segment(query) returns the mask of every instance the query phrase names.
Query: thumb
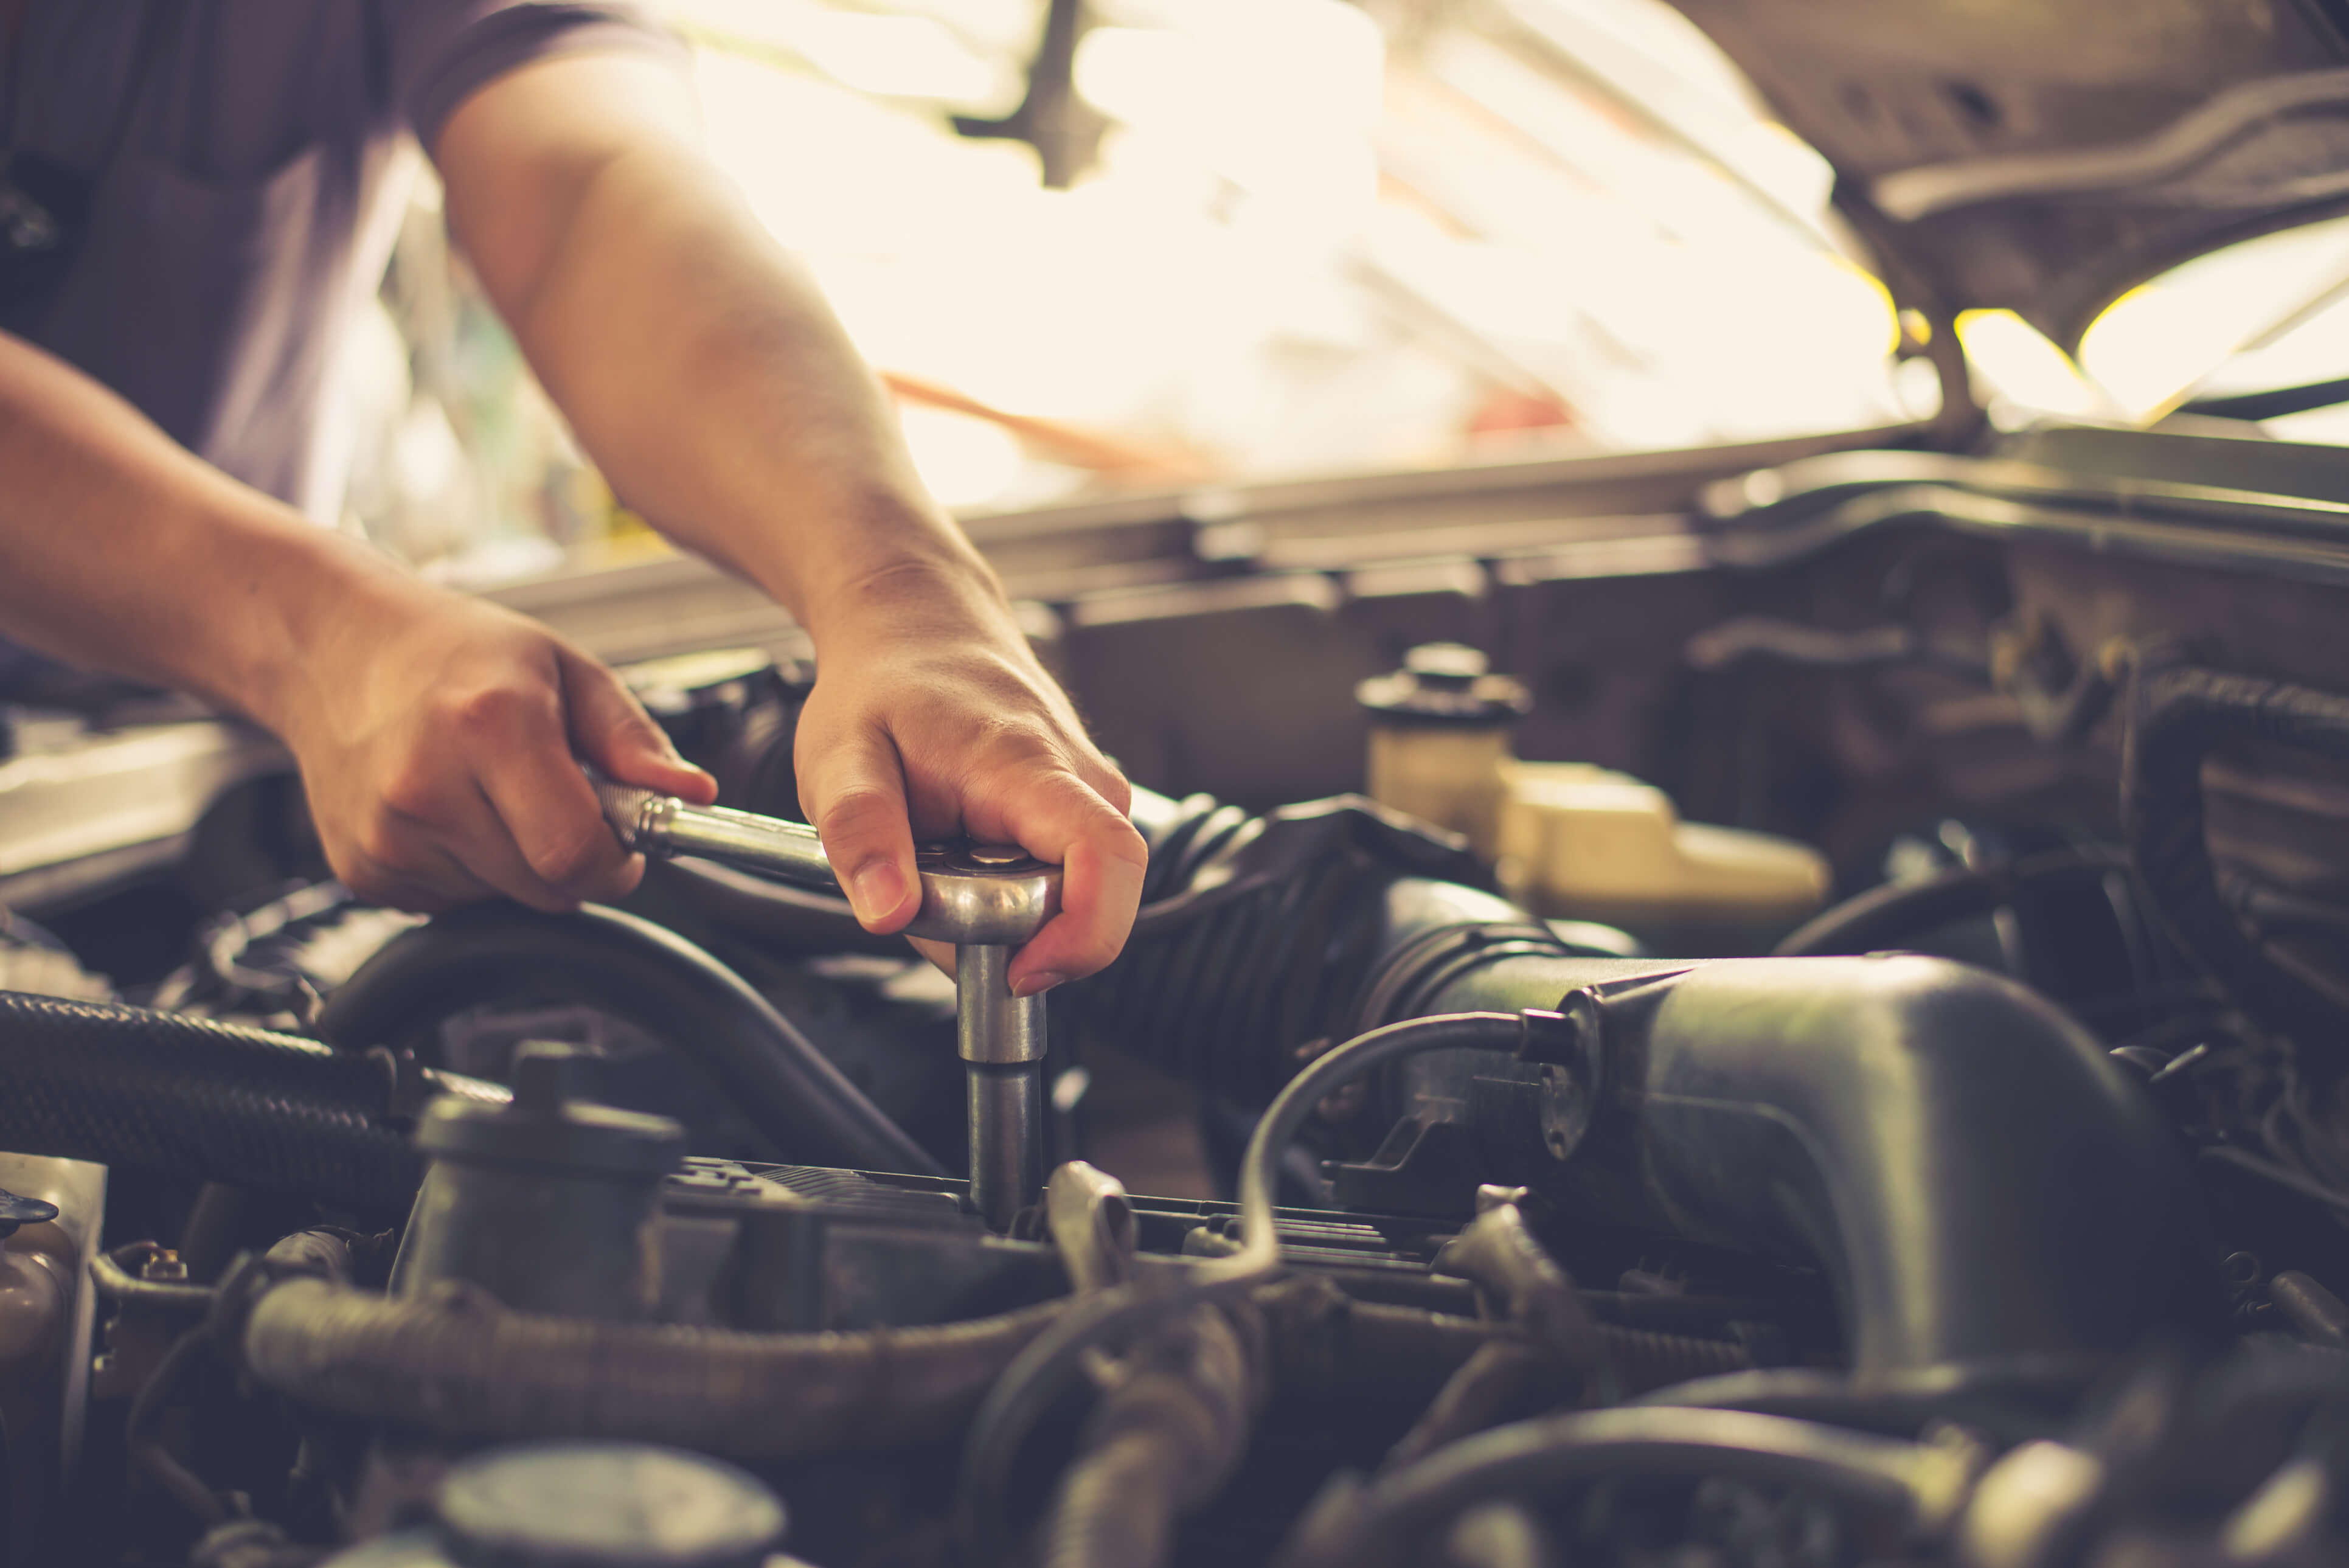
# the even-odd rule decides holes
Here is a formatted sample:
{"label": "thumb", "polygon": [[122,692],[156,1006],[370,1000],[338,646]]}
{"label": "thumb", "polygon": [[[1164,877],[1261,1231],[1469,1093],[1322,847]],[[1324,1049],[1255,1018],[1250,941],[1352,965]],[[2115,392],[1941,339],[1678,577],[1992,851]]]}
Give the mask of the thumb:
{"label": "thumb", "polygon": [[802,797],[836,875],[863,924],[875,932],[895,931],[917,913],[919,898],[901,763],[894,746],[880,733],[867,732],[801,752]]}
{"label": "thumb", "polygon": [[587,656],[565,648],[560,655],[568,738],[575,754],[617,781],[679,797],[694,804],[708,804],[717,797],[715,779],[679,757],[667,737],[614,672]]}

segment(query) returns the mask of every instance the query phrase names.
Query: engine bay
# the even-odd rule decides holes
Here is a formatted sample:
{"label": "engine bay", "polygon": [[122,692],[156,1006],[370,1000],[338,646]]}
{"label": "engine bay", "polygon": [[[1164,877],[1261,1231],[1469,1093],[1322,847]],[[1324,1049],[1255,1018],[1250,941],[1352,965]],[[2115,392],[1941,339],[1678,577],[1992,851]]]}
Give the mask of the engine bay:
{"label": "engine bay", "polygon": [[[655,864],[629,907],[557,915],[486,904],[426,921],[360,905],[318,875],[285,767],[191,716],[87,705],[19,713],[0,824],[24,832],[160,799],[163,769],[202,804],[183,829],[0,861],[13,915],[0,936],[0,1385],[11,1561],[231,1565],[640,1563],[1824,1565],[2321,1563],[2348,1556],[2349,1131],[2339,1092],[2349,981],[2349,669],[2330,644],[2342,576],[2323,459],[2269,442],[2085,430],[2018,435],[1988,458],[1805,452],[1742,476],[1717,452],[1668,471],[1566,465],[1525,492],[1591,525],[1539,558],[1492,554],[1492,495],[1441,510],[1414,543],[1451,565],[1392,567],[1392,516],[1266,497],[1256,557],[1217,564],[1185,528],[1053,558],[995,542],[1013,589],[1058,572],[1057,665],[1131,772],[1152,861],[1133,941],[1109,971],[1052,993],[1030,1055],[975,1057],[952,979],[857,926],[839,899],[690,853]],[[728,807],[788,821],[803,659],[701,649],[630,673]],[[980,1171],[982,1078],[1029,1070],[1035,1169]],[[1155,549],[1187,574],[1135,614],[1133,569]],[[1295,540],[1361,560],[1284,568]]]}

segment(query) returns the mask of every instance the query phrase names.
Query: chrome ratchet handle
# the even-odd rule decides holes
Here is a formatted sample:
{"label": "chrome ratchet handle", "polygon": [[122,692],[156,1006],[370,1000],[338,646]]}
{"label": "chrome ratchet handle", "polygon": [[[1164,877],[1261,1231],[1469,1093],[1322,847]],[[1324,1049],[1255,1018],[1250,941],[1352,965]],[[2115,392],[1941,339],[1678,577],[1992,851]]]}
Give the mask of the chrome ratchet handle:
{"label": "chrome ratchet handle", "polygon": [[625,847],[654,858],[696,855],[818,891],[837,892],[840,886],[813,827],[719,807],[695,806],[649,789],[622,784],[592,773],[590,777],[605,817]]}
{"label": "chrome ratchet handle", "polygon": [[[618,783],[588,772],[605,819],[626,848],[657,858],[696,855],[818,891],[838,892],[841,888],[815,830],[805,824],[718,807],[694,806],[651,790]],[[1019,945],[1031,936],[1061,911],[1061,867],[1034,860],[1016,846],[950,843],[916,846],[916,870],[923,904],[905,934],[950,943]]]}

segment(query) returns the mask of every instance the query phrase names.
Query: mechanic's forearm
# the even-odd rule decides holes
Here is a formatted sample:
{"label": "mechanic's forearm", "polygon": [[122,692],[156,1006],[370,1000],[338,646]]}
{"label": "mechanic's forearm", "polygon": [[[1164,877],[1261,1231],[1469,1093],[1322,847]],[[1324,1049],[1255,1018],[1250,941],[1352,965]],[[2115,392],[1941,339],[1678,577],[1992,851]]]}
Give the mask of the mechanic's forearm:
{"label": "mechanic's forearm", "polygon": [[619,492],[670,535],[755,580],[817,632],[884,601],[895,616],[923,603],[947,614],[1003,614],[994,579],[970,545],[927,498],[911,467],[885,395],[816,291],[788,255],[763,232],[730,185],[688,147],[658,144],[615,155],[588,181],[515,324],[535,364]]}
{"label": "mechanic's forearm", "polygon": [[275,725],[296,649],[313,639],[316,618],[342,607],[379,573],[358,548],[311,525],[285,506],[232,480],[176,444],[121,398],[77,369],[16,337],[0,333],[0,634],[72,663],[187,690]]}

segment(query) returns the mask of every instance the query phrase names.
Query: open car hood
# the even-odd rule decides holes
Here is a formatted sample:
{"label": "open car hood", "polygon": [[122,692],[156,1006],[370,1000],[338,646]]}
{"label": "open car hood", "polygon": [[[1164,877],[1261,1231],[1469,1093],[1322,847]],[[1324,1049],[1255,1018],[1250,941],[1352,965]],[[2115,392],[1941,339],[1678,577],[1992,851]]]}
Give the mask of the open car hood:
{"label": "open car hood", "polygon": [[2009,307],[2069,347],[2111,300],[2169,266],[2237,240],[2349,210],[2349,0],[1930,0],[1889,7],[1875,0],[1671,0],[1741,67],[1786,124],[1826,155],[1838,173],[1838,203],[1878,252],[1900,303],[1939,314],[1976,307]]}

